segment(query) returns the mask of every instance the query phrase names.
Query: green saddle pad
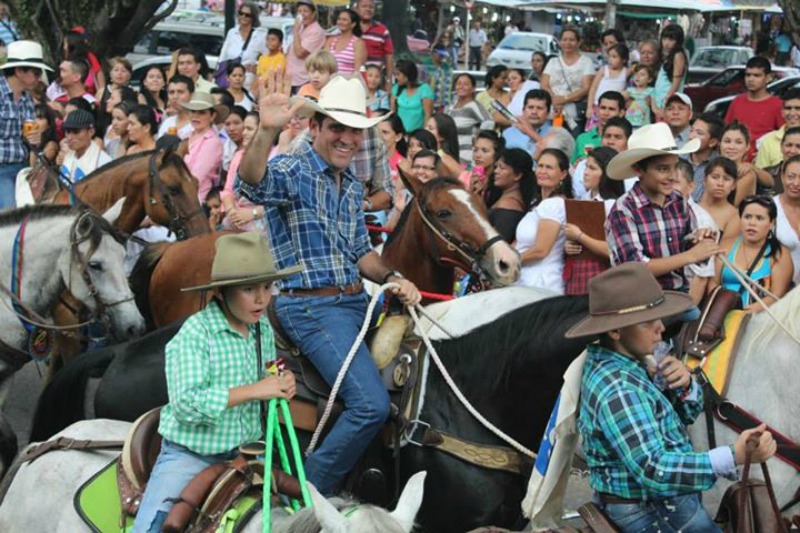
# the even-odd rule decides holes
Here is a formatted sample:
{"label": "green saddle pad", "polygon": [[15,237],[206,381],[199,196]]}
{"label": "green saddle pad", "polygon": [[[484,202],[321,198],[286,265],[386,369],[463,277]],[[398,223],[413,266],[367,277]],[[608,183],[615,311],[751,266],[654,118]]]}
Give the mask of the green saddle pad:
{"label": "green saddle pad", "polygon": [[[120,517],[122,513],[119,491],[117,484],[116,475],[118,459],[115,459],[87,481],[77,491],[74,498],[74,505],[77,512],[93,533],[127,533],[133,529],[133,518],[126,516],[124,526],[120,528]],[[246,495],[238,499],[233,507],[227,511],[219,529],[217,533],[236,533],[242,530],[249,520],[261,508],[261,497]]]}

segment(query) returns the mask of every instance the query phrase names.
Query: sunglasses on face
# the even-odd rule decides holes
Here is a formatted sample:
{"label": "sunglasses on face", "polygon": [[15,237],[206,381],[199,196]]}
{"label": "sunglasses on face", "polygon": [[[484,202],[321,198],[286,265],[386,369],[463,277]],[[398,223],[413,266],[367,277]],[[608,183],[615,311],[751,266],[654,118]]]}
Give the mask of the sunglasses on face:
{"label": "sunglasses on face", "polygon": [[246,12],[241,12],[242,11],[238,12],[238,14],[239,17],[249,18],[253,18],[253,17],[252,13]]}

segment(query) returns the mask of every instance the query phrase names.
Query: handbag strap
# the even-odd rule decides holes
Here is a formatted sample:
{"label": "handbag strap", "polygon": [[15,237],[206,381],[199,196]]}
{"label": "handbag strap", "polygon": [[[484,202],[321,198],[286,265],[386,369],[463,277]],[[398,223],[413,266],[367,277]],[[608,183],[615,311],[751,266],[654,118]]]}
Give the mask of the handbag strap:
{"label": "handbag strap", "polygon": [[569,80],[561,55],[559,55],[558,58],[561,69],[565,79],[565,81],[568,87],[569,93],[573,92],[570,81]]}
{"label": "handbag strap", "polygon": [[[781,533],[787,533],[776,499],[768,469],[766,462],[762,462],[761,467],[771,506]],[[746,445],[745,462],[742,475],[742,486],[746,487],[749,477],[752,455],[758,446],[761,433],[753,433],[747,440]],[[750,499],[750,490],[740,491],[745,502]],[[749,507],[743,507],[744,510]]]}

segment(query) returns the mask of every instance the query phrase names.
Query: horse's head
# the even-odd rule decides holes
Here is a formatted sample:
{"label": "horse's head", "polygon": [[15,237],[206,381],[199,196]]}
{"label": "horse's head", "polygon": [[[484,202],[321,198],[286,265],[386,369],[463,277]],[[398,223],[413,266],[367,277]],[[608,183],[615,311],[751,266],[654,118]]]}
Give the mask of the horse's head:
{"label": "horse's head", "polygon": [[408,481],[401,495],[395,510],[391,513],[381,508],[371,505],[363,505],[347,506],[340,510],[325,498],[309,483],[309,488],[313,504],[313,511],[324,532],[333,533],[371,533],[375,531],[380,531],[388,533],[407,533],[411,531],[414,525],[414,520],[422,502],[426,471],[415,473]]}
{"label": "horse's head", "polygon": [[489,221],[485,206],[478,196],[466,190],[458,181],[447,178],[437,178],[424,184],[400,171],[401,178],[414,195],[414,199],[411,209],[417,209],[422,219],[439,240],[444,242],[439,251],[441,258],[461,267],[466,271],[479,270],[487,276],[495,286],[506,286],[515,282],[519,277],[521,264],[519,253],[505,242]]}
{"label": "horse's head", "polygon": [[168,228],[175,233],[180,241],[189,237],[210,232],[207,218],[198,198],[198,183],[178,154],[168,148],[156,150],[149,157],[148,182],[145,201],[147,214],[155,222]]}
{"label": "horse's head", "polygon": [[122,340],[138,336],[144,331],[144,320],[139,312],[125,274],[124,264],[125,248],[111,225],[118,217],[125,199],[123,197],[101,217],[89,209],[84,210],[75,218],[70,233],[70,246],[60,257],[58,266],[70,292],[97,316],[108,321],[115,337]]}

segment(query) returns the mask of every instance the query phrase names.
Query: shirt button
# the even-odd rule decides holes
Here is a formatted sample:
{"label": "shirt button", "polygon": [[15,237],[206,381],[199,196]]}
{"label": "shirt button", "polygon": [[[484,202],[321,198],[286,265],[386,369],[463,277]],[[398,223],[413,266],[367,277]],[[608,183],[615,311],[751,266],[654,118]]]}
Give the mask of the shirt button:
{"label": "shirt button", "polygon": [[670,242],[672,242],[672,238],[670,237],[668,237],[667,241]]}

